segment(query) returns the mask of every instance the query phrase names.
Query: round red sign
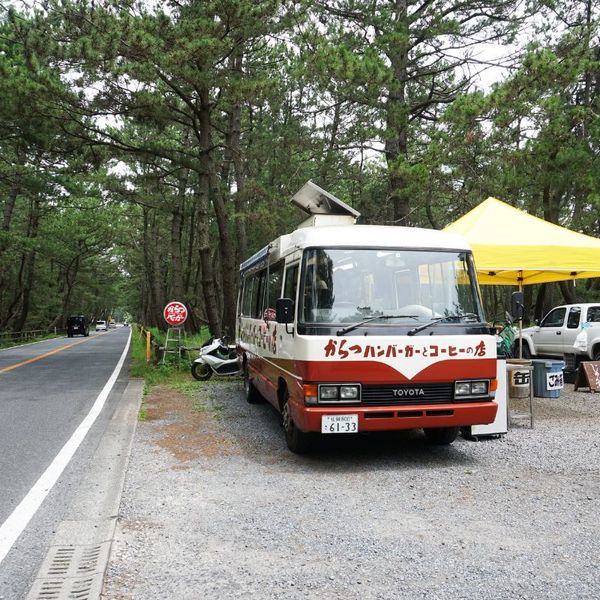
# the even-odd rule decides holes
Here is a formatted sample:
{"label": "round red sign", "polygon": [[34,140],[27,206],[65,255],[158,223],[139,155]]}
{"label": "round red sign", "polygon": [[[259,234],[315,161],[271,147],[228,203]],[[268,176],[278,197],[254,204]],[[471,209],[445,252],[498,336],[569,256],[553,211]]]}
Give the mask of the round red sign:
{"label": "round red sign", "polygon": [[183,303],[177,301],[173,301],[168,303],[165,307],[163,311],[163,316],[167,323],[171,326],[181,326],[186,321],[188,314],[187,309]]}

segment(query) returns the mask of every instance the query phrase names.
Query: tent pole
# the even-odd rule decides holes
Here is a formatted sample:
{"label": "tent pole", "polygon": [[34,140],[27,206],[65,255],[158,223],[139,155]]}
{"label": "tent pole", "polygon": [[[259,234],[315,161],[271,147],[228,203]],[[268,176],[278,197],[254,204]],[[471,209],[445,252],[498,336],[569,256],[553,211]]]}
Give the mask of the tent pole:
{"label": "tent pole", "polygon": [[[519,319],[519,358],[522,359],[523,357],[523,346],[522,333],[523,325],[522,314],[524,307],[519,311],[520,318]],[[523,292],[523,272],[519,270],[519,292]]]}

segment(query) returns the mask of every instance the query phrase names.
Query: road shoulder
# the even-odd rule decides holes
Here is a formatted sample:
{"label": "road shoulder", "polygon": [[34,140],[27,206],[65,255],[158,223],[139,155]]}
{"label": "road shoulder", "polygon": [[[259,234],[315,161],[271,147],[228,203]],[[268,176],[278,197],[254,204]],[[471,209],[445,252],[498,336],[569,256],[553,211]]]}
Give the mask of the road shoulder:
{"label": "road shoulder", "polygon": [[128,463],[131,452],[143,389],[143,380],[130,380],[95,452],[92,462],[93,467],[81,482],[69,512],[71,518],[59,523],[50,547],[26,600],[45,598],[56,600],[74,597],[90,600],[100,597],[104,575],[108,562]]}

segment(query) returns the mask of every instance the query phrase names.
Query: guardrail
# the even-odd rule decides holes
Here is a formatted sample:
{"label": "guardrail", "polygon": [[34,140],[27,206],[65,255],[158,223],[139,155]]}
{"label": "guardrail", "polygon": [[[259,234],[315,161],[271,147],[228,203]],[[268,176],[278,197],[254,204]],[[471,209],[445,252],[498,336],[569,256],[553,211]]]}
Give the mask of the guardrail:
{"label": "guardrail", "polygon": [[59,328],[55,328],[50,329],[46,328],[47,329],[26,330],[13,332],[0,332],[0,346],[8,342],[17,342],[35,338],[51,334],[55,335],[66,332],[66,329]]}
{"label": "guardrail", "polygon": [[155,335],[148,329],[147,329],[142,325],[137,325],[139,332],[140,339],[145,339],[146,343],[146,362],[149,363],[152,361],[156,364],[160,358],[160,353],[161,347],[157,340]]}

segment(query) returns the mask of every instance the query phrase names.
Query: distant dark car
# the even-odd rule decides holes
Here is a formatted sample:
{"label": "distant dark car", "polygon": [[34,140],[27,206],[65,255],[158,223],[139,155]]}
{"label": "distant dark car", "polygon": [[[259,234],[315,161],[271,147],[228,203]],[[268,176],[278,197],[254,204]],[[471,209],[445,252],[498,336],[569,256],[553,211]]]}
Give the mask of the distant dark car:
{"label": "distant dark car", "polygon": [[82,335],[87,337],[89,334],[89,323],[86,317],[81,315],[79,316],[70,316],[67,320],[67,333],[68,337],[72,337],[75,335]]}

